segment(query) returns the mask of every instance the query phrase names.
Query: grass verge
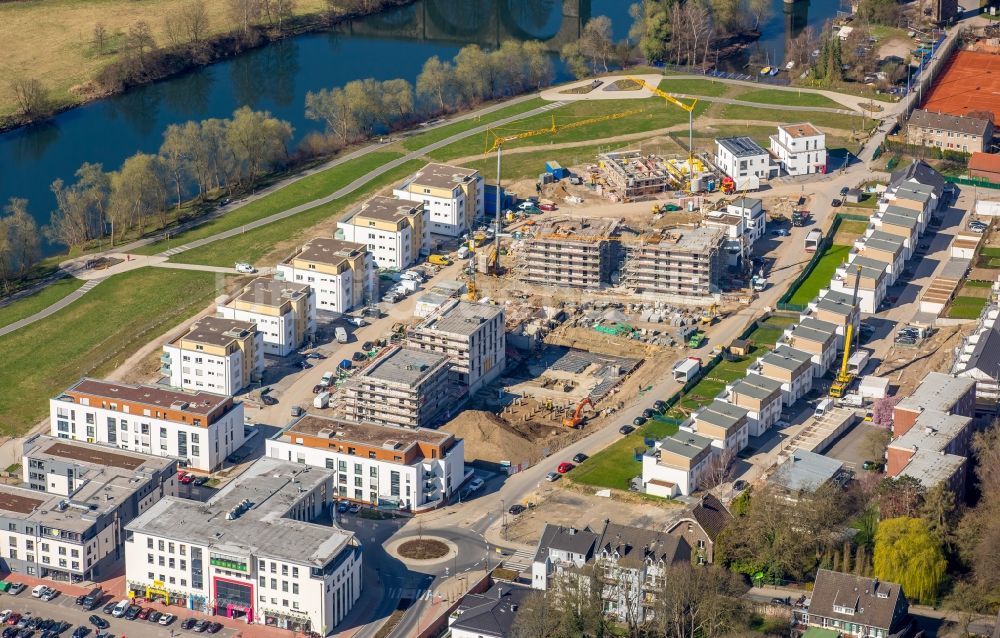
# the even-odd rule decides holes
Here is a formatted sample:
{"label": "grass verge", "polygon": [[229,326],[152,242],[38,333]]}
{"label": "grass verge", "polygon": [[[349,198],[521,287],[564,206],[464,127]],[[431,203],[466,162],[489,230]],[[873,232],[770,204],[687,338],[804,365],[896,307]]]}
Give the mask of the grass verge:
{"label": "grass verge", "polygon": [[809,122],[816,126],[821,127],[835,128],[850,131],[862,125],[862,117],[833,113],[762,108],[740,105],[725,105],[722,109],[720,117],[737,121],[744,120],[754,120],[783,123],[800,121]]}
{"label": "grass verge", "polygon": [[31,295],[18,300],[0,309],[0,328],[9,325],[32,315],[57,302],[84,285],[85,281],[71,277],[65,277]]}
{"label": "grass verge", "polygon": [[[594,162],[596,154],[629,147],[628,141],[613,144],[595,145],[583,145],[578,147],[509,154],[504,155],[502,165],[503,180],[514,180],[537,176],[544,171],[544,162],[551,160],[557,161],[566,168]],[[496,175],[496,161],[493,157],[462,163],[465,167],[479,170],[489,183],[494,183]]]}
{"label": "grass verge", "polygon": [[829,286],[836,268],[846,260],[851,247],[844,245],[832,244],[826,250],[808,277],[802,281],[789,300],[790,304],[805,304],[814,298],[820,289]]}
{"label": "grass verge", "polygon": [[759,89],[749,91],[731,96],[735,99],[750,102],[781,105],[838,108],[846,108],[845,106],[819,93],[789,91],[774,89]]}
{"label": "grass verge", "polygon": [[670,93],[702,96],[717,97],[724,95],[730,89],[730,85],[719,81],[704,79],[670,79],[661,81],[658,88],[663,91]]}
{"label": "grass verge", "polygon": [[360,177],[390,161],[402,157],[401,153],[389,151],[374,151],[363,156],[303,178],[229,213],[165,240],[146,245],[134,252],[138,254],[150,255],[225,231],[311,201],[325,196],[349,184]]}
{"label": "grass verge", "polygon": [[409,151],[415,151],[456,134],[475,128],[479,126],[538,108],[548,102],[537,97],[493,111],[481,117],[466,119],[409,137],[401,145]]}
{"label": "grass verge", "polygon": [[48,413],[48,399],[82,376],[102,376],[119,365],[142,345],[200,310],[217,294],[216,275],[204,272],[144,268],[118,275],[103,282],[82,298],[54,315],[23,329],[0,338],[0,384],[5,390],[0,396],[0,435],[15,436],[22,434]]}
{"label": "grass verge", "polygon": [[586,485],[625,490],[629,489],[629,481],[642,473],[642,462],[635,459],[646,451],[645,438],[661,438],[677,432],[678,426],[654,420],[612,444],[597,454],[589,458],[574,469],[570,477],[574,482]]}
{"label": "grass verge", "polygon": [[948,312],[947,317],[957,319],[975,319],[979,317],[988,300],[984,298],[964,296],[957,296],[953,300]]}

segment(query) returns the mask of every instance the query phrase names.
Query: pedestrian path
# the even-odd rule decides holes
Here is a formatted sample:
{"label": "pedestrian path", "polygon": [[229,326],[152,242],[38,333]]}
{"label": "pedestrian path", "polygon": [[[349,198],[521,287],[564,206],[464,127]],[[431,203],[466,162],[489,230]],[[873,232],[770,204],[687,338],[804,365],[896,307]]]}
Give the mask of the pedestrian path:
{"label": "pedestrian path", "polygon": [[534,551],[522,549],[518,549],[514,554],[503,561],[503,567],[520,572],[524,572],[529,570],[533,562],[534,556]]}
{"label": "pedestrian path", "polygon": [[169,257],[175,255],[188,250],[192,247],[186,244],[180,246],[169,249],[158,254],[162,256]]}
{"label": "pedestrian path", "polygon": [[30,316],[0,328],[0,337],[14,332],[23,327],[52,315],[71,304],[82,297],[105,279],[103,278],[89,280],[82,286],[57,302]]}

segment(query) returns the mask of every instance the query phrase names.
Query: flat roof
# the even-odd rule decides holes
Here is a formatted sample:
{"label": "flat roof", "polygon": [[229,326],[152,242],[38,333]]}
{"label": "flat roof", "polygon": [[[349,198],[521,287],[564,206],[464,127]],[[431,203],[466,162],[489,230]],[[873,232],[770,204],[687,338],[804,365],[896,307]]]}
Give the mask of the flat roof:
{"label": "flat roof", "polygon": [[38,460],[49,460],[70,461],[80,469],[98,472],[106,472],[131,478],[150,472],[167,469],[174,461],[167,457],[155,456],[104,445],[76,441],[72,442],[44,435],[27,440],[25,455]]}
{"label": "flat roof", "polygon": [[749,373],[741,379],[744,382],[758,388],[761,388],[769,392],[773,392],[781,389],[782,384],[780,381],[754,373]]}
{"label": "flat roof", "polygon": [[422,206],[422,202],[394,197],[382,196],[375,196],[364,202],[357,216],[392,222],[396,222],[417,212],[418,208]]}
{"label": "flat roof", "polygon": [[451,300],[418,325],[416,329],[418,331],[426,329],[464,336],[469,336],[476,332],[482,325],[503,314],[503,308],[489,304],[476,303],[460,300]]}
{"label": "flat roof", "polygon": [[818,330],[802,323],[791,326],[790,330],[790,334],[793,339],[801,339],[821,343],[828,341],[833,333],[826,331]]}
{"label": "flat roof", "polygon": [[349,421],[308,413],[292,421],[284,430],[277,433],[273,438],[277,439],[284,435],[291,437],[298,435],[316,437],[328,437],[332,440],[351,442],[374,447],[381,447],[389,450],[404,449],[415,443],[425,443],[438,447],[454,437],[451,433],[424,428],[414,428]]}
{"label": "flat roof", "polygon": [[911,188],[905,185],[900,186],[894,193],[896,197],[922,203],[926,203],[932,198],[932,194],[926,186],[919,184],[913,184]]}
{"label": "flat roof", "polygon": [[809,316],[802,320],[797,324],[793,324],[814,331],[830,334],[836,334],[837,325],[830,322],[828,322]]}
{"label": "flat roof", "polygon": [[904,245],[904,240],[897,235],[876,229],[871,234],[866,241],[871,241],[873,240],[887,242],[900,246]]}
{"label": "flat roof", "polygon": [[728,206],[733,206],[741,208],[747,208],[751,209],[762,205],[762,200],[757,198],[741,197],[729,203]]}
{"label": "flat roof", "polygon": [[938,453],[946,449],[955,438],[971,427],[972,421],[971,417],[954,414],[949,414],[936,410],[925,410],[916,419],[913,426],[903,434],[895,439],[889,444],[890,448]]}
{"label": "flat roof", "polygon": [[672,453],[691,459],[695,458],[707,448],[711,447],[712,443],[712,439],[692,432],[682,431],[678,432],[661,440],[660,443],[660,448]]}
{"label": "flat roof", "polygon": [[841,461],[799,448],[795,450],[787,460],[780,464],[770,480],[790,491],[813,490],[819,487],[832,478],[840,471],[843,465]]}
{"label": "flat roof", "polygon": [[229,300],[226,305],[239,301],[261,306],[274,307],[279,307],[286,301],[309,293],[310,286],[307,284],[262,277],[254,280]]}
{"label": "flat roof", "polygon": [[[582,219],[566,217],[561,217],[550,220],[541,227],[535,237],[535,241],[546,239],[556,241],[571,241],[576,238],[603,237],[609,237],[615,234],[619,223],[618,219],[598,218],[590,218]],[[598,243],[594,242],[595,248]]]}
{"label": "flat roof", "polygon": [[883,212],[883,214],[890,214],[910,218],[917,220],[922,213],[920,211],[892,204],[889,204]]}
{"label": "flat roof", "polygon": [[899,472],[898,476],[906,476],[916,479],[927,489],[931,488],[941,482],[949,480],[965,463],[967,459],[961,456],[952,454],[924,453],[919,452],[914,455],[903,469]]}
{"label": "flat roof", "polygon": [[400,189],[406,189],[411,184],[436,188],[445,188],[449,189],[478,175],[479,170],[439,163],[429,163],[404,182]]}
{"label": "flat roof", "polygon": [[446,355],[428,351],[405,348],[399,348],[391,351],[377,359],[359,375],[354,379],[373,379],[381,381],[415,386],[437,370],[449,360]]}
{"label": "flat roof", "polygon": [[780,346],[762,358],[763,362],[769,365],[774,365],[792,371],[796,370],[804,364],[811,361],[811,354],[786,346]]}
{"label": "flat roof", "polygon": [[761,155],[767,155],[767,151],[751,138],[746,136],[737,136],[716,139],[716,143],[724,148],[736,157],[747,157]]}
{"label": "flat roof", "polygon": [[913,217],[889,213],[885,213],[880,220],[884,223],[913,230],[917,227],[918,223],[917,219]]}
{"label": "flat roof", "polygon": [[769,390],[750,383],[742,378],[732,385],[732,392],[739,394],[745,395],[754,399],[761,400],[766,399],[774,394],[774,390]]}
{"label": "flat roof", "polygon": [[217,346],[227,346],[235,340],[244,336],[248,333],[257,332],[255,323],[209,316],[199,320],[191,326],[187,333],[175,339],[172,343],[176,343],[182,340],[192,341],[198,343]]}
{"label": "flat roof", "polygon": [[[322,568],[354,540],[354,534],[335,526],[295,520],[287,517],[307,493],[332,477],[334,472],[321,468],[262,457],[205,503],[176,497],[164,497],[128,524],[127,529],[133,532],[207,546],[210,550],[241,556],[254,555]],[[249,501],[251,506],[232,520],[226,518],[243,501]]]}
{"label": "flat roof", "polygon": [[878,238],[870,237],[865,240],[863,246],[860,250],[863,252],[866,247],[872,249],[890,253],[894,255],[902,249],[903,243],[901,239],[897,235],[896,237],[898,241],[893,242]]}
{"label": "flat roof", "polygon": [[789,136],[794,138],[805,137],[809,137],[822,135],[824,134],[810,123],[797,123],[793,124],[779,125],[779,128],[785,131]]}
{"label": "flat roof", "polygon": [[65,391],[58,398],[69,398],[66,393],[72,392],[98,398],[107,399],[112,402],[119,401],[186,412],[197,415],[209,415],[230,402],[231,397],[199,391],[189,392],[151,385],[134,385],[107,381],[84,377]]}
{"label": "flat roof", "polygon": [[351,242],[339,239],[318,237],[309,240],[299,249],[281,263],[289,263],[295,259],[334,266],[339,265],[349,258],[355,257],[368,251],[365,244]]}
{"label": "flat roof", "polygon": [[736,424],[748,415],[748,410],[725,402],[715,398],[712,403],[704,407],[693,415],[697,421],[703,421],[707,423],[728,429]]}
{"label": "flat roof", "polygon": [[96,465],[102,465],[131,470],[138,468],[144,464],[144,459],[132,457],[102,449],[96,449],[86,448],[65,443],[54,443],[44,451],[53,456]]}
{"label": "flat roof", "polygon": [[29,514],[42,505],[45,501],[32,496],[39,493],[33,491],[21,488],[14,488],[7,486],[0,486],[0,511],[11,512],[22,514]]}

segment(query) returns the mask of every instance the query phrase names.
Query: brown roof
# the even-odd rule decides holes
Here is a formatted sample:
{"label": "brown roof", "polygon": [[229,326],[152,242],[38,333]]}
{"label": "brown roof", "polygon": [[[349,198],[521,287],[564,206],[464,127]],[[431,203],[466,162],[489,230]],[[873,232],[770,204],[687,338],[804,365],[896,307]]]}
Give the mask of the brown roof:
{"label": "brown roof", "polygon": [[[900,585],[869,578],[856,576],[824,569],[820,569],[817,574],[809,608],[809,616],[820,616],[884,629],[890,634],[905,614],[895,617],[897,602],[903,597],[905,613],[905,596]],[[853,610],[853,614],[834,612],[834,606]]]}
{"label": "brown roof", "polygon": [[300,259],[306,261],[336,266],[342,263],[348,258],[368,250],[364,244],[329,238],[313,238],[304,244],[301,248],[281,263],[289,263],[294,259]]}
{"label": "brown roof", "polygon": [[417,212],[423,203],[418,201],[382,196],[376,196],[363,203],[358,215],[369,218],[392,222],[396,222]]}
{"label": "brown roof", "polygon": [[230,397],[202,392],[189,392],[167,389],[159,386],[123,384],[88,378],[83,378],[65,392],[76,393],[93,397],[169,409],[179,409],[181,404],[187,404],[183,411],[198,415],[209,415],[221,406],[225,406],[232,401]]}
{"label": "brown roof", "polygon": [[327,436],[332,439],[342,441],[374,446],[386,447],[386,449],[400,449],[414,443],[424,443],[434,445],[442,445],[454,436],[450,433],[423,428],[408,428],[397,426],[352,422],[319,415],[306,414],[288,426],[284,433],[293,438],[296,434],[304,436]]}
{"label": "brown roof", "polygon": [[262,277],[254,280],[235,296],[232,301],[237,300],[253,304],[274,307],[280,306],[287,300],[303,294],[308,294],[310,286],[306,284],[302,284],[293,282]]}
{"label": "brown roof", "polygon": [[694,507],[691,512],[692,517],[703,529],[708,536],[714,541],[733,518],[731,514],[717,497],[709,493],[704,496],[699,504]]}
{"label": "brown roof", "polygon": [[799,123],[795,124],[791,124],[780,126],[789,136],[794,138],[803,137],[809,137],[821,135],[823,133],[809,123]]}
{"label": "brown roof", "polygon": [[204,317],[190,327],[188,332],[177,339],[176,342],[182,339],[204,344],[222,346],[230,344],[240,333],[256,331],[256,325],[250,322],[214,317]]}
{"label": "brown roof", "polygon": [[128,470],[134,470],[140,467],[145,463],[145,459],[135,456],[130,456],[87,446],[72,445],[60,442],[55,442],[43,450],[48,454],[78,461],[86,462],[96,465],[115,467]]}
{"label": "brown roof", "polygon": [[29,514],[44,503],[44,501],[6,491],[0,491],[0,511],[8,511],[23,514]]}
{"label": "brown roof", "polygon": [[985,136],[989,126],[989,120],[978,118],[961,116],[918,109],[913,111],[908,124],[920,127],[931,128],[980,136]]}
{"label": "brown roof", "polygon": [[973,152],[968,165],[969,170],[978,170],[994,172],[1000,172],[1000,155],[996,154],[979,152]]}

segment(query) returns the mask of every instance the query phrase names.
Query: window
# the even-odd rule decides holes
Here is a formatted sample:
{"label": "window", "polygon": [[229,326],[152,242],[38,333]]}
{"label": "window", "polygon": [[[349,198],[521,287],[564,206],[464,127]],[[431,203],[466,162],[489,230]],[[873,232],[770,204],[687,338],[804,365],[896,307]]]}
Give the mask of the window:
{"label": "window", "polygon": [[298,594],[299,592],[299,587],[298,583],[297,583],[292,582],[292,593],[294,594]]}

